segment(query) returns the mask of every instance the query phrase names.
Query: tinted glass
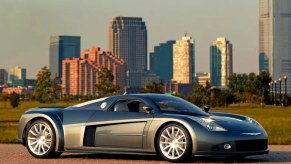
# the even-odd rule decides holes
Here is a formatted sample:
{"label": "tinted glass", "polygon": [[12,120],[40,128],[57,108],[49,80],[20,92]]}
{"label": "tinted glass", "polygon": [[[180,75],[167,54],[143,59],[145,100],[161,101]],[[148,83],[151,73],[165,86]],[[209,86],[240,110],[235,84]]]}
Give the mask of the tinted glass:
{"label": "tinted glass", "polygon": [[208,116],[208,114],[202,110],[202,109],[191,103],[180,98],[172,96],[151,96],[151,98],[159,107],[162,112],[167,113],[187,114],[191,114],[198,115]]}
{"label": "tinted glass", "polygon": [[145,104],[143,102],[137,101],[130,100],[126,101],[120,101],[115,104],[113,108],[113,111],[120,112],[145,112],[142,109],[142,108]]}

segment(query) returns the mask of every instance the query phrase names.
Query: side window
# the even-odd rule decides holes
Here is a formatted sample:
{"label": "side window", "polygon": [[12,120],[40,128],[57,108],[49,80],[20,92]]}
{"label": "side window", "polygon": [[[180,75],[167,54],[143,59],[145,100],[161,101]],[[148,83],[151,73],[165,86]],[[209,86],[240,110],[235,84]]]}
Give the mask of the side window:
{"label": "side window", "polygon": [[114,106],[113,111],[116,112],[129,112],[128,105],[127,107],[127,102],[125,101],[121,101],[117,102]]}
{"label": "side window", "polygon": [[141,102],[137,100],[126,100],[122,101],[119,101],[114,105],[113,110],[115,112],[144,112],[142,108],[144,105],[145,107],[145,103]]}

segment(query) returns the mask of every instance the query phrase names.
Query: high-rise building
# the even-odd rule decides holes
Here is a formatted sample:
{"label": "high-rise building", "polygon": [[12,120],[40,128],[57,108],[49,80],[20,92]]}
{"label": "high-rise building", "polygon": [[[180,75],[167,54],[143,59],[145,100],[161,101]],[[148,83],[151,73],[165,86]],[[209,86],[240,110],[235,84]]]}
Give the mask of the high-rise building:
{"label": "high-rise building", "polygon": [[95,95],[96,91],[96,86],[98,79],[98,72],[100,72],[101,68],[93,64],[92,61],[85,60],[80,58],[75,58],[71,59],[67,59],[63,60],[63,68],[62,66],[63,72],[63,80],[62,82],[63,94],[70,95],[87,95],[87,96],[91,95]]}
{"label": "high-rise building", "polygon": [[220,37],[213,41],[210,47],[210,69],[211,85],[217,87],[227,87],[228,83],[228,79],[233,72],[233,53],[232,44],[224,37]]}
{"label": "high-rise building", "polygon": [[181,40],[177,40],[173,46],[173,78],[172,80],[178,83],[185,84],[190,84],[195,82],[195,42],[193,38],[192,40],[192,37],[186,35],[184,36],[183,36]]}
{"label": "high-rise building", "polygon": [[173,77],[173,44],[176,42],[174,41],[167,41],[166,43],[162,43],[158,46],[155,46],[154,48],[154,52],[150,53],[150,71],[154,73],[159,76],[161,80],[165,82],[167,81],[171,81]]}
{"label": "high-rise building", "polygon": [[116,55],[125,61],[126,66],[127,70],[127,86],[134,88],[142,88],[143,77],[146,73],[147,69],[147,30],[146,25],[142,18],[132,17],[124,17],[120,16],[118,17],[114,17],[109,26],[109,51]]}
{"label": "high-rise building", "polygon": [[50,42],[49,61],[49,66],[51,73],[52,78],[57,77],[62,78],[62,61],[65,59],[70,58],[68,59],[76,58],[80,57],[80,36],[51,36],[50,38]]}
{"label": "high-rise building", "polygon": [[[260,71],[268,70],[273,79],[275,80],[286,75],[290,79],[291,79],[291,1],[289,0],[260,0],[259,7],[259,35]],[[291,80],[288,79],[287,83],[288,87],[288,91],[291,92]]]}
{"label": "high-rise building", "polygon": [[17,67],[11,68],[10,71],[10,81],[12,86],[25,86],[26,76],[26,69],[24,68],[22,68],[18,66]]}
{"label": "high-rise building", "polygon": [[0,86],[6,84],[8,80],[8,72],[4,69],[0,69]]}
{"label": "high-rise building", "polygon": [[113,83],[119,85],[122,90],[123,90],[126,85],[126,66],[124,60],[120,58],[116,55],[109,51],[101,51],[100,48],[93,47],[91,50],[87,49],[83,51],[82,50],[81,57],[82,59],[86,59],[93,62],[96,65],[100,67],[104,67],[111,71],[114,77],[114,79]]}
{"label": "high-rise building", "polygon": [[113,83],[119,85],[122,93],[125,86],[125,65],[124,61],[117,56],[109,52],[102,51],[98,48],[93,47],[91,50],[85,49],[81,54],[81,58],[67,59],[63,60],[63,81],[62,85],[63,89],[63,94],[72,95],[96,95],[96,84],[98,84],[98,78],[102,67],[104,67],[110,70],[114,77]]}

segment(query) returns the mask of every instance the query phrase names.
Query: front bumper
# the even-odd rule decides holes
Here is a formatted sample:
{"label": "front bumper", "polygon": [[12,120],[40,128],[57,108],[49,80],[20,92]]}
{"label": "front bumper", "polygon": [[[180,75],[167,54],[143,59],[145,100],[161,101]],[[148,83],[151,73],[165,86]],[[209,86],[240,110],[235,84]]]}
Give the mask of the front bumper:
{"label": "front bumper", "polygon": [[245,135],[247,134],[251,134],[255,131],[234,131],[218,132],[214,132],[198,133],[201,135],[197,137],[197,151],[192,153],[195,155],[210,155],[233,156],[242,156],[257,155],[266,154],[269,152],[268,147],[268,137],[265,131],[261,130],[262,131],[256,131],[259,135]]}

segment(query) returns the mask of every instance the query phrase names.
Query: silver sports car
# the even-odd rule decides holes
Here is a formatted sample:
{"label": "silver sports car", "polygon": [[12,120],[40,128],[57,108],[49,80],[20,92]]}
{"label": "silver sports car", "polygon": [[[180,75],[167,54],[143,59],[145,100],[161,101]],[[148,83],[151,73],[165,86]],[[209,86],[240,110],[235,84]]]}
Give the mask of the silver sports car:
{"label": "silver sports car", "polygon": [[206,112],[194,105],[182,99],[176,97],[159,94],[133,94],[108,97],[95,100],[68,107],[42,107],[28,110],[24,113],[19,121],[18,139],[27,149],[31,155],[37,158],[47,158],[60,156],[62,152],[87,152],[120,153],[128,153],[157,154],[166,160],[173,162],[178,162],[183,161],[192,156],[207,155],[220,155],[220,156],[241,158],[251,155],[268,154],[268,138],[266,133],[262,126],[256,121],[246,116],[223,113]]}

